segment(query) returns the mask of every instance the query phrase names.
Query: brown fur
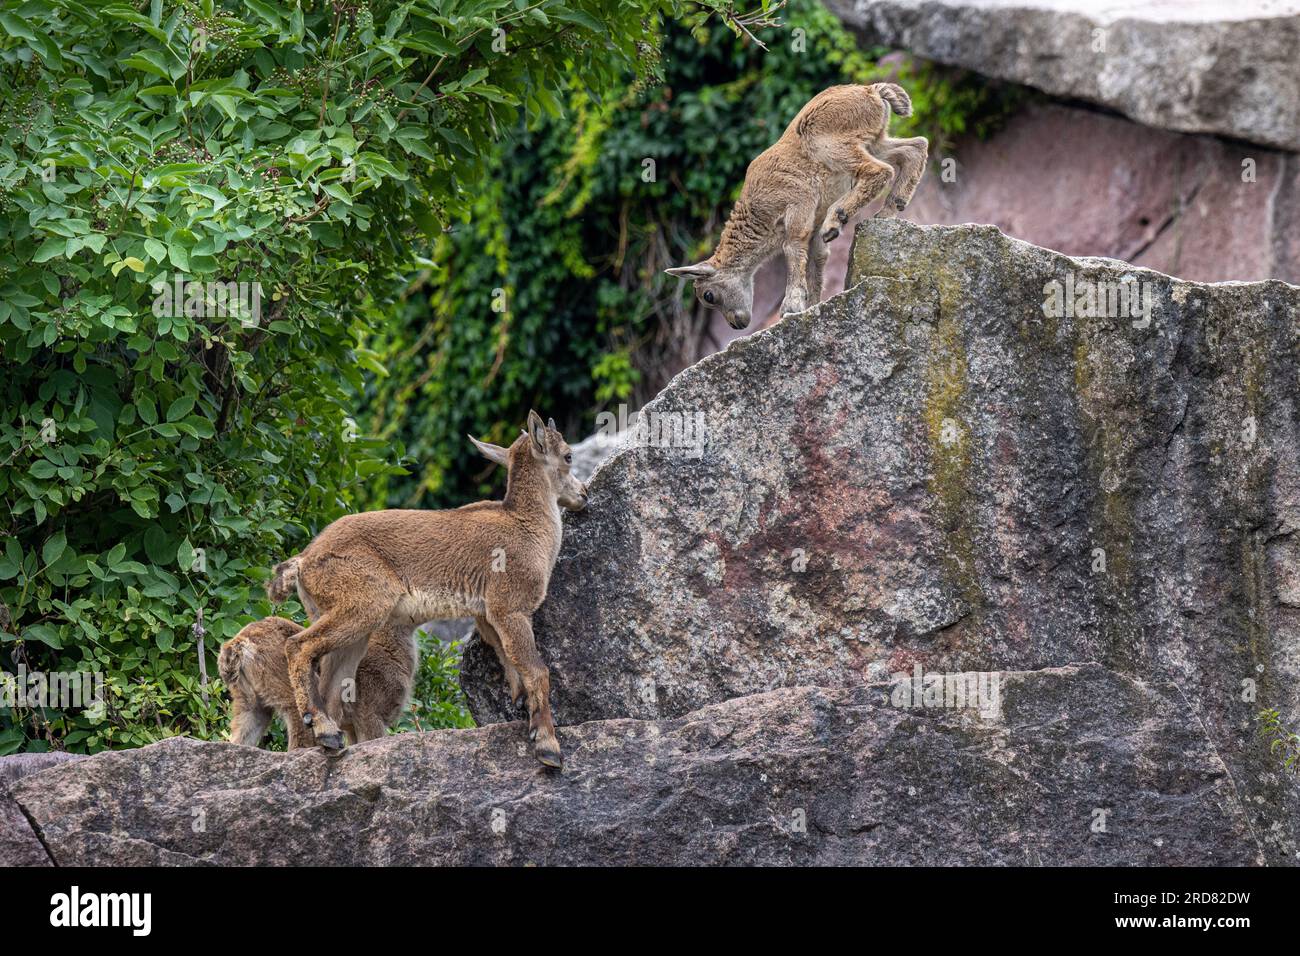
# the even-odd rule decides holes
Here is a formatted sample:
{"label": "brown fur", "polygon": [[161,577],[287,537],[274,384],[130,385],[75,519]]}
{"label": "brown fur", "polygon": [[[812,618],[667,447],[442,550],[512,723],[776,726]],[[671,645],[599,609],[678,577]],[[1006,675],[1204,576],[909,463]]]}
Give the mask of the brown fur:
{"label": "brown fur", "polygon": [[911,99],[897,83],[834,86],[818,94],[802,108],[776,143],[750,163],[740,197],[710,258],[694,265],[667,269],[669,274],[694,280],[696,296],[708,307],[719,309],[734,328],[745,328],[752,318],[754,273],[762,263],[780,251],[786,256],[787,281],[781,314],[799,312],[820,301],[828,246],[847,222],[881,193],[887,194],[878,216],[891,216],[907,207],[925,170],[928,157],[928,141],[923,137],[896,140],[886,135],[891,106],[901,116],[911,115]]}
{"label": "brown fur", "polygon": [[[290,749],[315,745],[314,734],[300,719],[289,679],[286,646],[305,629],[286,618],[270,617],[250,623],[221,647],[218,662],[220,674],[232,697],[231,742],[256,747],[264,735],[273,714],[279,714],[288,732]],[[410,627],[396,626],[376,631],[370,636],[365,654],[356,666],[354,694],[346,693],[341,681],[335,686],[323,678],[320,683],[341,726],[353,744],[379,737],[398,719],[408,703],[415,676],[417,662],[414,634]]]}
{"label": "brown fur", "polygon": [[569,474],[569,448],[558,431],[531,411],[526,432],[507,449],[474,441],[485,457],[508,467],[507,492],[502,502],[482,502],[446,511],[386,510],[345,516],[325,528],[302,553],[277,569],[276,581],[296,580],[297,592],[313,623],[288,645],[289,672],[298,709],[324,747],[342,747],[339,728],[326,709],[312,675],[315,662],[324,661],[343,677],[364,648],[367,634],[391,626],[441,618],[475,616],[481,636],[497,650],[514,700],[526,697],[538,759],[553,767],[562,763],[549,703],[549,673],[534,643],[530,617],[543,602],[560,547],[562,530],[560,506],[579,511],[586,503],[586,489]]}

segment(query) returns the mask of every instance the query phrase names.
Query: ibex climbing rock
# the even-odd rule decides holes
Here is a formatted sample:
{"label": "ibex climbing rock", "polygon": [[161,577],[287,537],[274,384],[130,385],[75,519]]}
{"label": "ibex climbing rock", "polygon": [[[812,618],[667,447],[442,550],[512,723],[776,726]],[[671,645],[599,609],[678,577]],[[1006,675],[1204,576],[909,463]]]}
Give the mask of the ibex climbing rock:
{"label": "ibex climbing rock", "polygon": [[667,269],[668,274],[694,280],[695,294],[707,306],[721,311],[732,328],[746,328],[753,314],[753,274],[764,261],[783,250],[787,266],[787,283],[780,314],[799,312],[820,301],[828,244],[834,240],[848,221],[880,194],[887,194],[878,216],[891,216],[907,207],[927,166],[927,138],[894,139],[886,136],[891,107],[900,117],[912,114],[910,96],[897,83],[833,86],[815,96],[801,109],[780,138],[749,165],[741,193],[712,256],[698,264]]}
{"label": "ibex climbing rock", "polygon": [[508,468],[507,489],[503,502],[480,502],[444,511],[388,510],[344,516],[327,527],[297,556],[277,566],[269,590],[274,600],[284,600],[294,588],[313,623],[287,645],[289,674],[299,712],[322,746],[336,750],[344,746],[340,726],[328,713],[312,673],[314,666],[328,655],[344,655],[329,666],[345,677],[347,664],[361,660],[368,634],[395,624],[415,624],[434,619],[474,616],[481,636],[497,650],[514,702],[526,699],[537,759],[547,766],[561,767],[562,759],[549,702],[549,673],[534,643],[531,616],[543,602],[561,544],[561,507],[580,511],[587,503],[586,487],[570,474],[571,451],[552,421],[545,425],[535,411],[530,413],[525,431],[508,449],[470,439],[485,457]]}
{"label": "ibex climbing rock", "polygon": [[[309,727],[304,726],[296,704],[288,672],[286,646],[304,630],[299,624],[281,617],[270,617],[250,623],[220,648],[219,672],[232,697],[231,742],[256,747],[264,736],[274,713],[279,715],[287,729],[289,749],[313,746],[316,741]],[[417,651],[413,629],[400,622],[370,634],[363,658],[356,665],[355,682],[349,694],[336,665],[345,663],[342,657],[324,658],[316,681],[331,711],[353,744],[383,736],[387,728],[396,722],[409,701],[417,667]]]}

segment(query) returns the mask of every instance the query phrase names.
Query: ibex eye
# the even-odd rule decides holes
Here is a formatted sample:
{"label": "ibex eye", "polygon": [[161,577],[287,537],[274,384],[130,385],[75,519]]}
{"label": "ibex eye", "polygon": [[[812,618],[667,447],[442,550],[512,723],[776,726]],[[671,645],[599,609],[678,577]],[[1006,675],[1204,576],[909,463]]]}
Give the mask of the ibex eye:
{"label": "ibex eye", "polygon": [[565,455],[565,462],[567,463],[571,463],[572,461],[572,454],[571,453]]}
{"label": "ibex eye", "polygon": [[714,293],[711,291],[705,291],[703,294],[704,301],[710,304],[714,303]]}

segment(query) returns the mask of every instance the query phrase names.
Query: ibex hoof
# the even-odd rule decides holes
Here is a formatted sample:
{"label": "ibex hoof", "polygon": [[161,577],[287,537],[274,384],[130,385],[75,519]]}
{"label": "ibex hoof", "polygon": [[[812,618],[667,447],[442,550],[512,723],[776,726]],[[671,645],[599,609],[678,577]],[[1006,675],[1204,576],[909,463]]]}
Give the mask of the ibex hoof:
{"label": "ibex hoof", "polygon": [[540,747],[536,748],[535,753],[539,762],[548,767],[555,769],[562,769],[563,765],[563,760],[562,755],[557,746],[553,749]]}
{"label": "ibex hoof", "polygon": [[822,234],[822,241],[827,244],[831,243],[839,236],[840,232],[839,228],[833,226],[826,229]]}
{"label": "ibex hoof", "polygon": [[529,732],[529,737],[530,741],[535,741],[537,736],[537,728],[532,728]]}
{"label": "ibex hoof", "polygon": [[317,735],[316,740],[323,747],[328,750],[339,751],[343,749],[344,745],[344,740],[341,732],[336,732],[328,734]]}
{"label": "ibex hoof", "polygon": [[909,201],[901,196],[897,196],[892,199],[892,204],[896,210],[900,212],[906,209]]}

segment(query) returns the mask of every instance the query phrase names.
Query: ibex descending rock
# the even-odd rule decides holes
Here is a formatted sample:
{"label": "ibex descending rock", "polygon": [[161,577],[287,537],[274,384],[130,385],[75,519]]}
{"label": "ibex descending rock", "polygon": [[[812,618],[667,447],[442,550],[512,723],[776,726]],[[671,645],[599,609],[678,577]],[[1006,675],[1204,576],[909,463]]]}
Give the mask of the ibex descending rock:
{"label": "ibex descending rock", "polygon": [[544,425],[536,412],[530,412],[526,431],[507,449],[470,439],[484,456],[509,469],[504,501],[477,503],[445,511],[389,510],[344,516],[325,528],[301,554],[278,566],[268,591],[274,600],[284,600],[294,586],[313,623],[287,646],[289,673],[298,710],[322,747],[342,748],[340,728],[328,713],[313,676],[313,666],[328,655],[341,655],[328,665],[344,677],[349,663],[361,659],[368,634],[393,625],[418,623],[437,618],[474,617],[481,636],[497,650],[514,702],[526,697],[536,754],[541,763],[557,768],[563,764],[549,703],[549,673],[534,643],[530,616],[542,604],[561,545],[562,524],[560,507],[580,511],[588,501],[585,487],[570,474],[571,450],[552,422]]}
{"label": "ibex descending rock", "polygon": [[901,116],[911,115],[910,96],[897,83],[833,86],[814,97],[802,108],[777,142],[749,164],[741,195],[711,257],[695,265],[667,269],[667,274],[694,279],[696,296],[707,306],[722,311],[732,328],[746,328],[752,317],[754,272],[777,251],[784,251],[787,267],[787,285],[780,313],[800,312],[820,300],[827,248],[848,221],[882,192],[889,191],[878,216],[890,216],[906,208],[924,172],[928,156],[927,138],[895,139],[886,136],[891,107]]}
{"label": "ibex descending rock", "polygon": [[[315,745],[315,737],[299,716],[289,679],[286,652],[288,642],[305,630],[299,624],[281,617],[269,617],[246,625],[235,637],[221,646],[218,670],[232,697],[231,741],[242,745],[255,747],[263,737],[273,714],[279,714],[288,732],[289,749]],[[356,666],[354,694],[346,694],[331,658],[325,658],[318,681],[343,729],[354,744],[384,736],[385,729],[397,721],[409,701],[417,667],[417,651],[412,627],[395,625],[371,634],[365,655]]]}

